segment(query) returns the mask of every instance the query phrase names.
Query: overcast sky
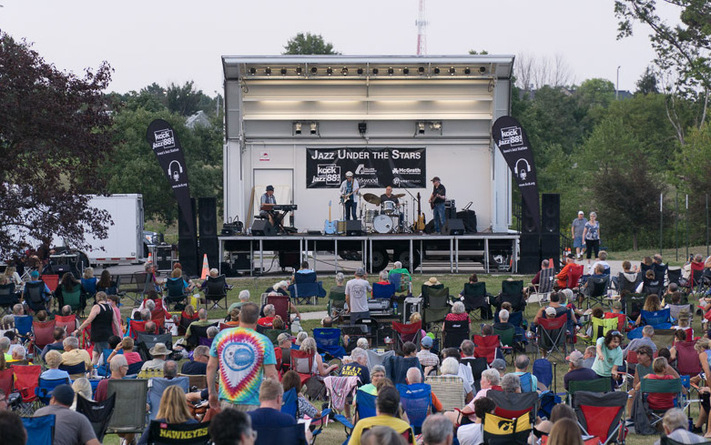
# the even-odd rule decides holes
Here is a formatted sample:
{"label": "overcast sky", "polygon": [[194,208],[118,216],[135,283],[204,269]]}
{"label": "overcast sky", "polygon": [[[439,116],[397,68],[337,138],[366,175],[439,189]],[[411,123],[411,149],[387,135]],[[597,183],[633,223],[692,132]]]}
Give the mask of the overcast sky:
{"label": "overcast sky", "polygon": [[[319,0],[288,1],[284,0],[243,1],[127,0],[113,2],[92,0],[0,0],[0,29],[17,38],[26,38],[43,57],[61,69],[78,72],[107,60],[115,71],[110,89],[121,93],[141,88],[154,82],[164,86],[194,80],[197,87],[212,97],[222,84],[221,55],[280,55],[287,40],[299,32],[319,33],[341,53],[351,55],[408,55],[416,53],[418,0],[361,0],[357,1]],[[612,0],[427,0],[427,52],[431,55],[466,54],[469,49],[486,50],[491,54],[525,54],[535,57],[562,56],[571,69],[576,83],[596,76],[616,82],[616,69],[620,66],[620,89],[635,90],[635,83],[654,56],[649,43],[647,29],[638,26],[634,37],[618,41]],[[674,23],[679,14],[670,9],[664,12]]]}

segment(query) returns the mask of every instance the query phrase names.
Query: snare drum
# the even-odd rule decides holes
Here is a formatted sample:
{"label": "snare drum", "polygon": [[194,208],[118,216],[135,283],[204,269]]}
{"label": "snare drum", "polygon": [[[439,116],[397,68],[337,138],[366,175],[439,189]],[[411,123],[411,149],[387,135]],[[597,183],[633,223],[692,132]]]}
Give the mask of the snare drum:
{"label": "snare drum", "polygon": [[365,223],[368,224],[372,224],[375,218],[379,215],[380,215],[380,211],[376,209],[377,210],[366,210],[365,215]]}
{"label": "snare drum", "polygon": [[387,215],[391,215],[397,213],[397,207],[395,202],[391,201],[383,201],[381,205],[382,213]]}

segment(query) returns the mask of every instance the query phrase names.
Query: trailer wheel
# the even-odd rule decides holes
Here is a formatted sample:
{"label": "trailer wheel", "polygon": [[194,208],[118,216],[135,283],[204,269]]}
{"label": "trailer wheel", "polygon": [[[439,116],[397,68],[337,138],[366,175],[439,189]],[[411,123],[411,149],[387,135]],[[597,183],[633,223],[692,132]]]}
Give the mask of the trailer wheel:
{"label": "trailer wheel", "polygon": [[374,273],[378,273],[386,268],[390,260],[389,256],[386,250],[382,249],[374,250],[371,255],[372,261],[371,268]]}
{"label": "trailer wheel", "polygon": [[[395,260],[400,261],[403,267],[409,269],[410,265],[410,253],[408,249],[403,251],[399,251],[395,252],[394,256]],[[409,271],[412,273],[420,266],[420,251],[417,249],[413,249],[413,270]]]}

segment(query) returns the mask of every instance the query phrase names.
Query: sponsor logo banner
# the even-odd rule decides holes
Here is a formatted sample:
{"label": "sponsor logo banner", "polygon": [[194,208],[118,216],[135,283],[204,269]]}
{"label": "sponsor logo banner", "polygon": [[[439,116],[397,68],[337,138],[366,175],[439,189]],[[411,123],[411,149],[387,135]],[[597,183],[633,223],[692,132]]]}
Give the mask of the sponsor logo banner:
{"label": "sponsor logo banner", "polygon": [[425,188],[429,186],[426,176],[426,148],[362,147],[341,147],[339,148],[307,148],[307,172],[306,176],[307,188],[338,188],[345,177],[346,172],[352,171],[361,188],[383,188],[390,185],[400,188]]}

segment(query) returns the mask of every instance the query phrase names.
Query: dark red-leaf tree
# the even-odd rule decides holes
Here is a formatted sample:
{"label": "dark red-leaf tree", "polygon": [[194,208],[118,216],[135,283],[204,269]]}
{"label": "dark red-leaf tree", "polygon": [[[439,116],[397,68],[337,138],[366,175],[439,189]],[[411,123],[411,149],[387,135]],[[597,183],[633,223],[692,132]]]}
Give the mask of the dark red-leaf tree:
{"label": "dark red-leaf tree", "polygon": [[112,224],[108,213],[89,207],[87,193],[101,193],[104,189],[105,178],[99,174],[101,164],[109,162],[112,149],[110,141],[112,122],[103,91],[110,81],[112,69],[104,62],[96,71],[86,70],[83,77],[61,71],[46,61],[24,41],[18,41],[0,30],[0,255],[6,259],[25,242],[36,245],[40,241],[77,248],[85,248],[84,234],[88,232],[105,239],[108,225]]}

